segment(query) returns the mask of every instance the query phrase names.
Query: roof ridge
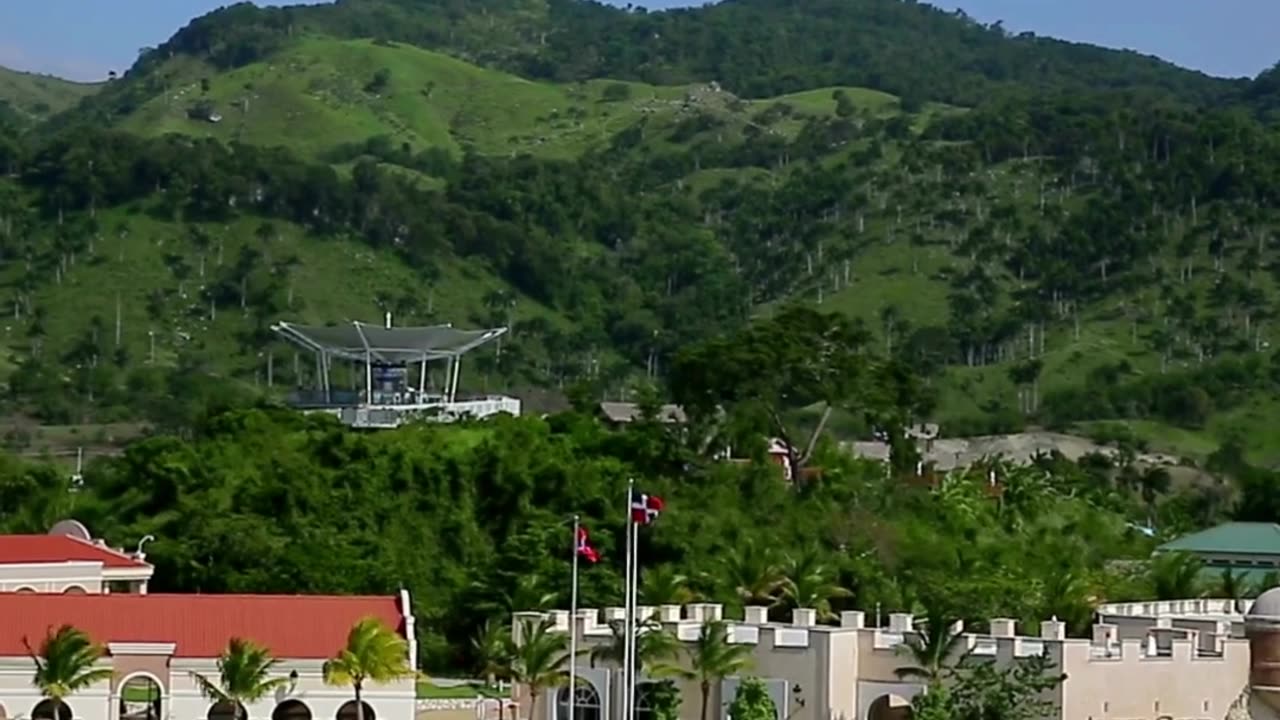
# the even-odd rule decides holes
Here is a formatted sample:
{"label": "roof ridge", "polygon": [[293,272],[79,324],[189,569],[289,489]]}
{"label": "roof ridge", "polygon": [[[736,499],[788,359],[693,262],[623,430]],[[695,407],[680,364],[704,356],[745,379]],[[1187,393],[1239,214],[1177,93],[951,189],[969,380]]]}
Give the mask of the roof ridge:
{"label": "roof ridge", "polygon": [[69,535],[55,535],[49,537],[61,537],[95,549],[100,550],[135,563],[150,566],[150,563],[122,550],[111,547],[103,538],[89,539],[85,539]]}

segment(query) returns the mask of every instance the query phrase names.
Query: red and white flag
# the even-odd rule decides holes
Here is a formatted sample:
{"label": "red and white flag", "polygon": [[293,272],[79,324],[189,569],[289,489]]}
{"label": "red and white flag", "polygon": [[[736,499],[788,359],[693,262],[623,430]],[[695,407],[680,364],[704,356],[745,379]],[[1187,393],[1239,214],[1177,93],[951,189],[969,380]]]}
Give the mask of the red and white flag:
{"label": "red and white flag", "polygon": [[633,495],[631,509],[631,522],[648,525],[653,523],[664,509],[664,503],[660,497],[646,494]]}
{"label": "red and white flag", "polygon": [[577,533],[577,545],[576,550],[577,554],[589,562],[594,563],[598,562],[600,558],[598,551],[590,544],[587,531],[584,527],[579,527]]}

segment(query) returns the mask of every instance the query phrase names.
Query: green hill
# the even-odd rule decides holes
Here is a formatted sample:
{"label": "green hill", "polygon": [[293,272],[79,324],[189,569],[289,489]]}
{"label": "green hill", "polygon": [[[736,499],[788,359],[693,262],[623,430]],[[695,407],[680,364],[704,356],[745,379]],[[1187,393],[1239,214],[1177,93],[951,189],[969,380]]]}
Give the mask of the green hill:
{"label": "green hill", "polygon": [[[605,99],[606,91],[615,84],[599,81],[568,85],[532,81],[475,66],[441,54],[405,45],[309,38],[266,60],[207,77],[190,72],[186,83],[173,85],[165,95],[148,100],[120,125],[126,129],[147,134],[179,133],[266,145],[285,144],[308,156],[321,157],[342,145],[384,135],[397,147],[406,144],[415,149],[442,148],[456,155],[465,148],[492,155],[532,152],[543,156],[571,158],[634,123],[648,106],[668,105],[682,99],[684,88],[626,84],[627,101]],[[219,116],[217,124],[207,121],[208,113],[191,113],[198,105]]]}
{"label": "green hill", "polygon": [[0,106],[5,106],[24,122],[39,121],[70,108],[83,98],[97,92],[102,84],[90,83],[78,83],[47,75],[22,72],[0,67]]}
{"label": "green hill", "polygon": [[1026,35],[1012,36],[997,24],[985,27],[960,12],[948,13],[926,4],[893,0],[811,0],[798,4],[766,0],[729,0],[673,12],[635,12],[599,3],[574,0],[367,0],[330,5],[261,9],[240,3],[197,19],[140,62],[140,70],[149,71],[176,53],[204,59],[225,70],[273,53],[302,31],[337,37],[380,38],[446,51],[478,64],[496,66],[530,77],[566,80],[601,78],[626,79],[665,85],[717,81],[737,94],[756,98],[833,85],[864,86],[959,104],[974,104],[995,94],[1037,87],[1048,92],[1082,93],[1102,88],[1133,90],[1199,104],[1216,102],[1243,89],[1243,84],[1214,79],[1147,56]]}
{"label": "green hill", "polygon": [[[934,414],[952,432],[1002,432],[1030,423],[1095,428],[1130,422],[1137,439],[1199,449],[1238,439],[1258,460],[1280,459],[1280,444],[1253,430],[1280,378],[1270,371],[1269,328],[1277,313],[1277,128],[1258,118],[1271,76],[1247,85],[1218,81],[1147,58],[1032,38],[1019,38],[907,3],[881,2],[904,46],[888,51],[853,29],[832,35],[814,24],[817,10],[860,17],[872,3],[804,6],[775,28],[775,6],[742,0],[684,13],[633,15],[578,2],[371,2],[263,11],[243,4],[195,21],[97,97],[52,121],[20,152],[9,198],[31,232],[7,232],[6,254],[29,259],[8,269],[5,288],[16,298],[10,341],[15,366],[47,343],[69,361],[97,364],[121,294],[131,361],[150,353],[148,330],[175,339],[161,352],[178,367],[196,344],[204,361],[246,383],[261,379],[265,357],[292,351],[269,344],[262,328],[283,314],[319,321],[375,316],[391,305],[401,317],[473,324],[514,321],[517,332],[474,381],[618,393],[642,373],[658,375],[680,349],[792,302],[814,303],[861,319],[875,352],[895,355],[924,377],[939,399]],[[707,48],[736,42],[761,32],[761,56],[731,68],[707,66]],[[596,52],[571,68],[555,58],[575,32]],[[878,70],[824,56],[855,41]],[[974,62],[961,71],[941,62],[967,37]],[[656,28],[680,38],[681,60],[647,34]],[[137,274],[112,243],[128,221],[126,256],[142,256]],[[926,70],[959,83],[949,90],[917,79]],[[1022,63],[1037,58],[1043,82],[1030,82]],[[838,81],[909,90],[900,97]],[[224,245],[221,263],[209,268],[212,239]],[[814,31],[808,46],[791,42],[800,27]],[[918,33],[938,34],[928,49]]]}

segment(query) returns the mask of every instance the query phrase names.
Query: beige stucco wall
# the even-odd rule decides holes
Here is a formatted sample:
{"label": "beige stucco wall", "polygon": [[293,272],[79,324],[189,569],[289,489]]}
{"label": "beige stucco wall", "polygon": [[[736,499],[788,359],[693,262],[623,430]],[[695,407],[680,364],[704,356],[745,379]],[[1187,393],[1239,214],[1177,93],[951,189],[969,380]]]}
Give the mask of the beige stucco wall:
{"label": "beige stucco wall", "polygon": [[[1124,621],[1123,635],[1134,639],[1120,640],[1121,628],[1099,626],[1096,640],[1064,640],[1047,620],[1043,638],[1018,637],[1012,621],[991,621],[997,635],[967,635],[964,650],[1002,664],[1037,653],[1045,653],[1068,680],[1045,697],[1057,707],[1061,718],[1075,720],[1154,718],[1222,718],[1248,683],[1249,649],[1246,641],[1214,635],[1229,628],[1230,623],[1161,621],[1158,628],[1134,618]],[[892,616],[890,628],[864,628],[862,613],[845,613],[844,627],[810,626],[811,616],[791,625],[763,622],[761,612],[749,616],[757,622],[730,621],[733,640],[752,646],[753,668],[745,673],[786,688],[787,720],[864,720],[872,703],[886,694],[908,699],[923,690],[920,682],[900,679],[895,671],[911,663],[901,646],[912,635],[912,618]],[[585,611],[579,625],[581,648],[612,640],[604,621]],[[682,720],[699,720],[700,692],[696,682],[682,682]],[[713,685],[707,720],[723,720],[723,709],[732,698]],[[695,639],[700,622],[684,619],[663,625],[686,642]],[[593,670],[607,684],[610,702],[621,696],[620,672]],[[530,720],[566,720],[554,717],[552,690]],[[607,703],[605,720],[621,720],[620,702]],[[552,613],[560,629],[568,631],[568,613]],[[696,609],[695,616],[720,613]],[[1206,656],[1208,650],[1221,650],[1220,656]]]}
{"label": "beige stucco wall", "polygon": [[1063,667],[1069,678],[1063,687],[1063,718],[1155,718],[1167,715],[1176,718],[1222,718],[1247,685],[1249,654],[1247,641],[1231,640],[1224,643],[1222,656],[1215,658],[1196,657],[1192,640],[1173,640],[1171,657],[1149,657],[1144,655],[1142,642],[1135,640],[1121,641],[1117,658],[1094,658],[1089,641],[1064,642],[1062,651]]}

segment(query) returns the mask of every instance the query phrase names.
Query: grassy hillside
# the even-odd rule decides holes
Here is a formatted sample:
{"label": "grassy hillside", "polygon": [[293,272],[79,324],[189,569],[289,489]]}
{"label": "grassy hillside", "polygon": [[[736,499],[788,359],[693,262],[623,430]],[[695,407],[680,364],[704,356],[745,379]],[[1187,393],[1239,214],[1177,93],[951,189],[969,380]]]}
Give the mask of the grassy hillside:
{"label": "grassy hillside", "polygon": [[6,105],[18,115],[28,122],[42,120],[72,107],[81,99],[98,91],[102,85],[97,83],[78,83],[47,75],[22,72],[0,67],[0,104]]}
{"label": "grassy hillside", "polygon": [[[529,81],[497,71],[480,68],[441,54],[404,45],[312,38],[264,61],[209,77],[190,71],[165,94],[146,103],[122,124],[127,129],[154,134],[176,132],[260,144],[285,144],[316,158],[342,144],[382,135],[413,148],[440,147],[457,154],[467,147],[486,154],[529,152],[565,158],[577,156],[587,144],[605,139],[635,121],[642,111],[642,103],[605,100],[604,91],[611,83],[593,82],[567,86]],[[629,96],[657,105],[681,99],[684,89],[628,85]],[[217,123],[188,117],[188,110],[205,101],[223,118]]]}
{"label": "grassy hillside", "polygon": [[[153,136],[172,132],[263,145],[284,145],[312,158],[323,158],[339,147],[379,136],[416,151],[439,147],[456,155],[468,150],[494,156],[530,153],[541,157],[574,159],[590,148],[607,144],[614,136],[639,122],[658,123],[703,111],[732,115],[740,122],[776,102],[788,103],[803,116],[834,117],[833,87],[770,99],[742,100],[706,85],[664,86],[597,80],[567,84],[534,81],[472,65],[443,54],[403,44],[314,37],[300,42],[273,57],[219,75],[207,66],[179,59],[165,72],[169,90],[142,105],[119,124],[124,129]],[[859,107],[891,110],[898,102],[893,96],[862,89],[848,89]],[[188,112],[199,105],[218,114],[217,123]],[[799,119],[778,127],[784,134],[795,135]]]}
{"label": "grassy hillside", "polygon": [[[1267,373],[1258,370],[1204,402],[1163,403],[1153,382],[1201,373],[1231,358],[1267,359],[1280,255],[1268,238],[1280,230],[1265,183],[1276,132],[1247,118],[1159,104],[1135,113],[1129,99],[1005,100],[964,107],[857,87],[815,87],[807,76],[786,96],[744,98],[712,81],[667,86],[599,79],[564,82],[525,79],[411,44],[321,36],[302,22],[258,51],[229,63],[217,48],[150,58],[102,98],[119,129],[154,138],[175,134],[261,147],[282,146],[354,180],[359,220],[331,237],[312,228],[321,206],[280,225],[281,239],[263,239],[253,213],[205,231],[224,245],[224,263],[251,247],[255,270],[230,275],[170,212],[153,212],[164,199],[105,211],[101,228],[139,218],[115,249],[110,230],[96,243],[97,263],[64,268],[66,250],[35,281],[31,269],[10,269],[8,287],[45,313],[40,322],[51,343],[75,344],[98,315],[110,327],[119,293],[132,353],[157,325],[176,351],[198,335],[208,357],[233,357],[244,378],[268,350],[254,331],[282,313],[319,321],[375,316],[394,303],[398,315],[475,324],[523,320],[529,324],[503,358],[529,380],[561,389],[583,379],[617,388],[627,373],[661,364],[684,343],[796,300],[859,317],[880,349],[918,367],[939,394],[936,418],[955,431],[996,431],[1035,421],[1077,427],[1140,418],[1136,434],[1162,446],[1184,444],[1195,455],[1228,439],[1242,439],[1257,459],[1280,457],[1280,443],[1248,430],[1251,419],[1271,416],[1270,401],[1254,398]],[[1165,90],[1184,81],[1209,94],[1220,91],[1181,72],[1140,63]],[[15,365],[30,348],[31,329],[16,321],[11,332]],[[408,200],[393,178],[407,179],[420,195]],[[403,217],[416,205],[430,207],[417,225]],[[236,178],[226,192],[244,199],[247,180]],[[621,365],[622,373],[597,369],[602,357]],[[79,191],[79,208],[88,210],[92,184]],[[133,271],[121,255],[142,257]],[[292,287],[297,305],[279,300]]]}

